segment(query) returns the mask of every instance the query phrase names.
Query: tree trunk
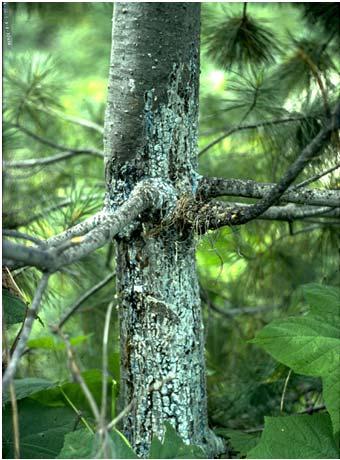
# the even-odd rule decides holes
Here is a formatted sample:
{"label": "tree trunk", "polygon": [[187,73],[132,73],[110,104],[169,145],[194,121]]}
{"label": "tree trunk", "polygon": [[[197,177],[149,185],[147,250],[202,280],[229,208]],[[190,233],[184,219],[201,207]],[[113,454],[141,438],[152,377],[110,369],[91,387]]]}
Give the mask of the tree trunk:
{"label": "tree trunk", "polygon": [[[199,291],[195,262],[195,241],[193,233],[161,223],[163,215],[153,215],[142,216],[141,220],[116,238],[117,289],[120,315],[121,367],[121,409],[135,400],[131,413],[124,420],[123,431],[139,455],[147,456],[152,436],[162,437],[165,421],[171,422],[185,442],[203,446],[210,455],[216,452],[216,440],[208,428],[204,354],[204,343]],[[198,113],[199,47],[200,3],[115,3],[113,37],[104,138],[107,189],[106,206],[113,210],[124,202],[137,182],[146,178],[158,178],[160,186],[174,189],[173,202],[167,203],[168,209],[175,206],[177,197],[185,195],[192,196],[196,189],[198,176],[196,172]]]}

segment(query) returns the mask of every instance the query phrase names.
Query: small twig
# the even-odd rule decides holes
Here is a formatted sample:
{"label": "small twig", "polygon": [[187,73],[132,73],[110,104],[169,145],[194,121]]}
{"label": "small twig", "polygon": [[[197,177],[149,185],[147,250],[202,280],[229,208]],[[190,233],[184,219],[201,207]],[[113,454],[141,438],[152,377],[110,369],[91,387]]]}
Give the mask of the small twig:
{"label": "small twig", "polygon": [[326,406],[324,405],[319,405],[321,406],[317,406],[307,407],[309,408],[302,410],[304,411],[299,412],[299,414],[310,414],[310,415],[316,412],[318,412],[326,409]]}
{"label": "small twig", "polygon": [[210,143],[200,151],[198,155],[200,156],[227,137],[234,133],[234,132],[246,130],[255,129],[261,127],[269,126],[284,123],[290,122],[301,121],[307,117],[290,117],[279,119],[264,121],[256,123],[252,123],[248,124],[235,126],[228,129],[216,139]]}
{"label": "small twig", "polygon": [[102,363],[102,394],[101,417],[102,425],[104,428],[105,424],[107,407],[107,384],[109,372],[108,371],[108,343],[110,324],[113,306],[114,306],[113,300],[109,305],[107,311],[105,321],[103,337]]}
{"label": "small twig", "polygon": [[105,278],[101,281],[95,285],[93,286],[87,291],[79,298],[77,300],[67,311],[62,317],[59,321],[58,325],[55,327],[58,329],[62,328],[64,325],[69,319],[78,309],[83,303],[86,300],[91,296],[98,291],[103,287],[115,276],[115,272],[112,272]]}
{"label": "small twig", "polygon": [[43,294],[48,284],[48,281],[50,274],[44,273],[38,285],[30,308],[26,317],[22,332],[18,343],[8,364],[8,366],[3,377],[3,391],[5,390],[14,376],[22,354],[26,347],[27,342],[31,332],[33,325],[33,323],[38,314],[39,309]]}
{"label": "small twig", "polygon": [[83,423],[86,427],[90,433],[94,434],[94,431],[86,420],[82,415],[82,414],[76,407],[64,391],[60,385],[60,390],[66,400],[70,406],[75,412],[79,418]]}
{"label": "small twig", "polygon": [[284,406],[284,401],[287,389],[288,384],[292,371],[292,369],[290,369],[285,380],[285,381],[281,398],[280,405],[280,412],[283,412]]}
{"label": "small twig", "polygon": [[[136,402],[136,397],[134,396],[129,404],[107,425],[107,430],[114,428],[114,426],[118,424],[120,420],[126,416],[131,410]],[[148,387],[146,391],[147,394],[153,391],[157,391],[166,383],[173,380],[176,377],[172,374],[169,374],[168,376],[161,380],[156,382]]]}
{"label": "small twig", "polygon": [[61,111],[54,109],[48,109],[44,107],[37,104],[35,104],[29,101],[29,104],[34,106],[37,110],[42,111],[52,116],[63,119],[70,122],[86,128],[92,129],[100,133],[101,134],[103,134],[103,127],[100,125],[90,120],[89,120],[82,118],[73,116],[66,114]]}
{"label": "small twig", "polygon": [[73,152],[74,154],[78,154],[86,152],[95,155],[99,156],[103,156],[102,152],[95,149],[78,149],[70,148],[66,146],[58,144],[54,142],[44,138],[29,130],[18,123],[17,124],[9,123],[10,127],[18,129],[28,136],[37,141],[54,149],[64,152]]}
{"label": "small twig", "polygon": [[322,177],[329,174],[337,169],[339,169],[340,168],[340,164],[338,164],[334,166],[305,180],[297,185],[292,187],[291,190],[295,190],[300,188],[313,182],[314,182]]}
{"label": "small twig", "polygon": [[96,402],[86,383],[81,374],[78,364],[76,363],[74,351],[70,342],[67,336],[59,329],[53,332],[57,332],[64,342],[66,346],[67,353],[69,365],[69,368],[74,379],[79,384],[88,403],[91,409],[96,421],[97,425],[99,425],[100,419],[100,413]]}
{"label": "small twig", "polygon": [[[9,390],[12,409],[12,422],[13,426],[14,448],[14,458],[19,460],[20,456],[20,438],[19,425],[18,410],[15,389],[13,379],[11,379],[9,385]],[[3,329],[3,335],[4,353],[8,363],[10,359],[10,354],[9,352],[7,339],[6,330],[5,318],[3,316],[3,321],[2,325]]]}
{"label": "small twig", "polygon": [[3,229],[2,232],[3,235],[11,238],[24,239],[28,241],[30,241],[36,244],[37,245],[44,245],[44,241],[32,236],[19,231],[7,229]]}

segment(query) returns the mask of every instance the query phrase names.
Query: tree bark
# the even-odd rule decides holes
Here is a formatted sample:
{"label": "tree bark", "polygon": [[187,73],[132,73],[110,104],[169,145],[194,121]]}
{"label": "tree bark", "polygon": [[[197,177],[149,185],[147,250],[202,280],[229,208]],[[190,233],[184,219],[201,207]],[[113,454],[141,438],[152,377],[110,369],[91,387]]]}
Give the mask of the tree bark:
{"label": "tree bark", "polygon": [[[211,457],[221,446],[208,427],[204,353],[204,343],[199,291],[195,262],[195,242],[193,233],[158,223],[165,216],[158,212],[143,216],[143,224],[138,221],[116,238],[117,289],[120,315],[121,369],[121,410],[134,400],[135,404],[123,423],[123,431],[140,456],[147,456],[152,436],[162,437],[165,422],[171,422],[185,442],[203,446]],[[107,208],[114,210],[126,200],[137,183],[144,178],[160,179],[160,186],[168,188],[170,196],[167,209],[175,208],[177,196],[187,195],[193,197],[197,188],[198,176],[195,171],[197,154],[200,3],[116,3],[114,10],[113,38],[104,133],[104,150],[106,162]]]}

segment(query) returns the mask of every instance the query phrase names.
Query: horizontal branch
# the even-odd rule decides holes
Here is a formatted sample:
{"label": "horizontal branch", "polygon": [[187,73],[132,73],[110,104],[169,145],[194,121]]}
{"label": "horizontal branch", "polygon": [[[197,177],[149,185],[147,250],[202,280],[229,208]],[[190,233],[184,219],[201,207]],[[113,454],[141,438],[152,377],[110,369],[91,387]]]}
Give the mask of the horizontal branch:
{"label": "horizontal branch", "polygon": [[262,127],[275,125],[304,120],[306,117],[300,116],[302,117],[290,117],[278,119],[263,121],[257,123],[253,123],[235,126],[230,128],[217,138],[206,146],[199,152],[199,156],[203,155],[203,154],[209,150],[214,146],[232,134],[239,131],[255,129]]}
{"label": "horizontal branch", "polygon": [[[174,198],[174,194],[169,201],[169,194],[173,194],[172,188],[158,179],[147,179],[139,183],[131,193],[130,197],[114,212],[105,212],[99,213],[83,223],[78,225],[55,237],[51,238],[44,243],[51,246],[47,249],[39,249],[11,243],[5,240],[3,246],[3,258],[7,261],[17,261],[30,266],[34,266],[44,271],[53,272],[67,265],[79,260],[103,246],[118,234],[127,230],[130,225],[134,223],[140,214],[149,208],[156,209],[161,209],[167,202],[171,202]],[[84,231],[84,236],[78,236]]]}
{"label": "horizontal branch", "polygon": [[91,151],[93,155],[98,155],[103,156],[103,153],[101,151],[94,149],[86,149],[82,148],[80,149],[70,148],[66,146],[59,144],[44,138],[29,130],[22,125],[18,124],[9,123],[8,125],[12,128],[16,128],[28,136],[40,143],[48,146],[52,148],[60,151],[69,152],[80,153],[86,151]]}
{"label": "horizontal branch", "polygon": [[[202,204],[198,201],[192,200],[181,200],[176,210],[176,219],[179,226],[190,226],[199,233],[202,234],[211,229],[217,229],[224,226],[234,226],[239,225],[247,211],[253,205],[249,205],[240,203],[229,203],[216,201]],[[314,217],[340,218],[340,208],[305,206],[297,206],[293,204],[289,204],[285,206],[275,206],[271,207],[256,218],[263,220],[274,220],[291,222],[297,220]]]}
{"label": "horizontal branch", "polygon": [[[262,198],[272,191],[276,185],[272,183],[261,183],[251,180],[229,179],[203,177],[200,181],[197,193],[198,197],[204,199],[214,198],[222,196],[234,196],[252,198]],[[308,205],[327,206],[339,206],[340,200],[340,190],[324,190],[300,188],[298,191],[293,188],[287,190],[280,198],[280,202],[288,202]]]}
{"label": "horizontal branch", "polygon": [[63,161],[76,156],[83,155],[89,155],[100,158],[103,158],[103,152],[93,149],[79,149],[77,150],[71,150],[47,157],[31,159],[23,160],[11,161],[7,161],[3,162],[4,168],[28,168],[42,166],[47,166],[58,162]]}
{"label": "horizontal branch", "polygon": [[90,120],[70,115],[56,109],[48,108],[31,102],[27,102],[31,105],[38,110],[46,113],[50,115],[70,122],[86,128],[92,129],[96,131],[101,134],[103,134],[103,127],[100,125]]}
{"label": "horizontal branch", "polygon": [[290,166],[279,182],[273,187],[271,191],[262,198],[259,202],[244,209],[242,211],[238,216],[238,224],[244,224],[260,216],[273,205],[277,203],[281,197],[309,162],[317,156],[322,148],[328,143],[331,137],[332,133],[340,128],[340,101],[336,107],[332,116],[328,121],[328,124],[324,126],[308,145],[304,148],[296,160]]}

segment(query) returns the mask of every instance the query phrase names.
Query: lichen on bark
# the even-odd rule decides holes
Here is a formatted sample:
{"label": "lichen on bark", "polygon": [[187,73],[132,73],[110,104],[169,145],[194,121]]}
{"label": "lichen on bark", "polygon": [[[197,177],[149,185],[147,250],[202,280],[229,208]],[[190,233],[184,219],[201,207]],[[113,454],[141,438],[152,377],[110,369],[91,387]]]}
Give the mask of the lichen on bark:
{"label": "lichen on bark", "polygon": [[[117,288],[120,316],[121,365],[120,405],[121,410],[134,399],[135,403],[124,421],[122,429],[139,455],[147,457],[152,435],[162,436],[165,422],[171,422],[185,442],[203,446],[211,457],[216,451],[216,440],[208,428],[204,354],[204,341],[199,292],[195,261],[195,240],[192,232],[182,230],[167,224],[178,198],[184,194],[193,196],[197,188],[198,176],[196,172],[198,115],[199,43],[199,3],[150,3],[126,4],[118,3],[115,7],[113,41],[109,87],[109,99],[105,123],[105,142],[107,193],[106,205],[115,210],[126,199],[138,182],[145,178],[158,178],[169,191],[167,203],[159,210],[141,215],[131,231],[116,238]],[[119,92],[119,86],[129,95],[125,98]],[[124,69],[118,68],[118,53]],[[134,39],[139,33],[142,38],[134,44]],[[131,70],[125,76],[124,67]]]}

